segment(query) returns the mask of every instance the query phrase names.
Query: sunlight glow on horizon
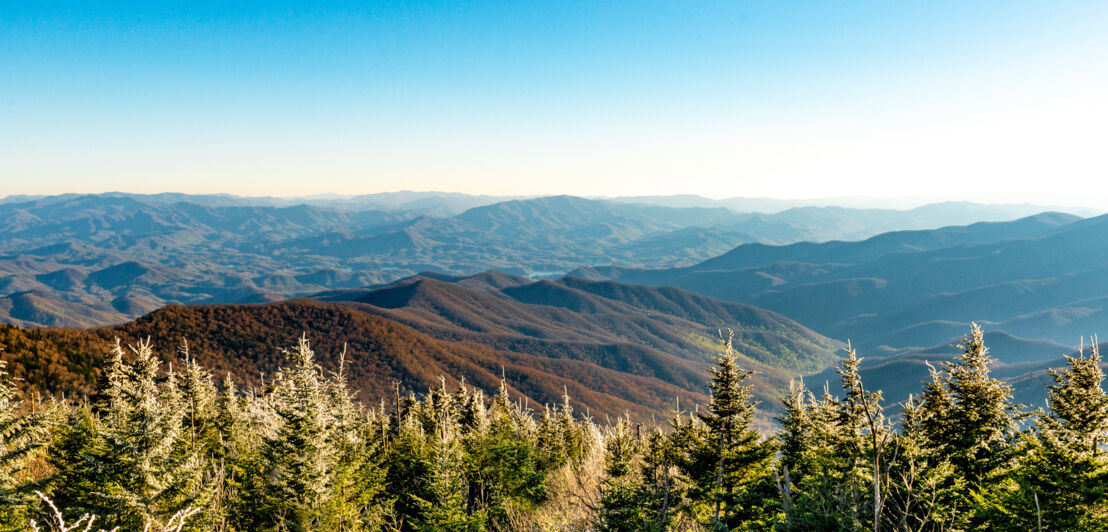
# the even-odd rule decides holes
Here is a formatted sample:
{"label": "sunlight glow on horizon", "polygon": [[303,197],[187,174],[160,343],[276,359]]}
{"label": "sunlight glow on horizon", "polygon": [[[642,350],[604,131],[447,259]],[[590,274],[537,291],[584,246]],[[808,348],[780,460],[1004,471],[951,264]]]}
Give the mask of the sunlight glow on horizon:
{"label": "sunlight glow on horizon", "polygon": [[343,3],[313,12],[260,4],[225,13],[217,4],[149,13],[136,6],[75,14],[30,7],[0,17],[0,67],[8,75],[0,87],[0,195],[111,191],[293,196],[427,190],[497,195],[621,196],[680,194],[798,199],[853,196],[943,199],[1108,207],[1108,71],[1107,7],[1082,3],[983,2],[893,6],[877,2],[850,7],[798,4],[709,2],[683,9],[660,3],[645,8],[568,4],[558,8],[382,4],[365,13]]}

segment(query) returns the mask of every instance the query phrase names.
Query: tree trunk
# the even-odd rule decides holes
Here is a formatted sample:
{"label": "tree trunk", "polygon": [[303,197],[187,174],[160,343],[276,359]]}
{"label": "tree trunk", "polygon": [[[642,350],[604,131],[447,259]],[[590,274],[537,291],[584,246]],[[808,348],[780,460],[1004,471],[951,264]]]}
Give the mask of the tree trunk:
{"label": "tree trunk", "polygon": [[723,478],[724,446],[724,431],[721,430],[719,441],[719,460],[717,468],[716,489],[717,492],[714,515],[714,519],[718,524],[721,508],[723,490],[722,486]]}

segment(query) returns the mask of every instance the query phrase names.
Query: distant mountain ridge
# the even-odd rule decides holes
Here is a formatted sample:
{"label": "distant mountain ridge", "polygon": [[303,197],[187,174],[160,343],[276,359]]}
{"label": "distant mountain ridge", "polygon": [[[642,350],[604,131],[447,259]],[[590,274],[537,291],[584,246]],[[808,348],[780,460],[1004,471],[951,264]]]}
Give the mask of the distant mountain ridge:
{"label": "distant mountain ridge", "polygon": [[646,270],[613,267],[580,269],[571,274],[584,278],[676,287],[729,300],[743,302],[778,312],[833,338],[852,340],[866,359],[862,369],[896,377],[881,380],[895,390],[913,389],[927,374],[923,361],[949,358],[951,350],[945,346],[964,335],[971,320],[982,324],[995,344],[994,355],[1007,367],[1056,362],[1061,354],[1075,351],[1079,339],[1108,329],[1108,215],[1084,220],[1060,213],[1046,213],[1009,222],[986,223],[924,231],[886,233],[860,242],[803,243],[784,246],[748,244],[696,265],[682,268]]}
{"label": "distant mountain ridge", "polygon": [[[672,288],[659,288],[575,279],[532,281],[495,272],[488,272],[474,276],[452,277],[427,273],[377,288],[322,293],[314,297],[327,301],[345,301],[373,305],[375,310],[425,331],[438,330],[459,338],[488,333],[519,334],[535,338],[588,339],[629,343],[636,346],[652,346],[670,354],[705,362],[716,349],[713,338],[718,328],[734,328],[741,338],[765,339],[774,343],[749,343],[742,357],[769,367],[813,371],[823,367],[832,359],[826,355],[838,348],[837,344],[782,316],[746,305],[722,301]],[[696,332],[696,339],[669,331],[674,328]],[[808,354],[793,360],[784,359],[788,352],[802,352]],[[778,353],[775,348],[797,343],[805,343]],[[814,359],[812,353],[822,353]]]}
{"label": "distant mountain ridge", "polygon": [[[243,198],[221,195],[192,196],[180,194],[132,195],[115,193],[8,199],[0,203],[0,321],[24,325],[91,326],[123,322],[167,304],[268,302],[333,289],[381,284],[431,269],[466,275],[491,269],[539,277],[554,277],[579,267],[612,264],[663,267],[692,265],[748,242],[786,242],[863,234],[906,225],[910,227],[950,218],[951,205],[903,211],[803,208],[772,215],[735,212],[723,207],[671,207],[558,196],[500,201],[496,198],[432,193],[401,193],[348,198],[314,198],[318,205],[292,204],[281,198]],[[433,216],[413,205],[439,200],[474,206],[452,215]],[[961,205],[959,210],[968,219],[1010,216],[1009,207]]]}

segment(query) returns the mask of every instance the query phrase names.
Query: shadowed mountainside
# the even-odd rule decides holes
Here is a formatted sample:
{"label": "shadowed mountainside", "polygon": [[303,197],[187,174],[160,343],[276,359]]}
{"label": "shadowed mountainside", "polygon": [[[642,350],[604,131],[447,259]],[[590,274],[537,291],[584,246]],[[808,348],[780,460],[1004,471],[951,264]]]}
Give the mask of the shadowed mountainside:
{"label": "shadowed mountainside", "polygon": [[615,279],[623,282],[674,286],[780,312],[827,335],[843,339],[850,338],[864,351],[876,350],[885,354],[912,347],[921,348],[951,339],[964,330],[970,320],[978,320],[988,330],[1002,330],[1019,337],[1069,344],[1106,324],[1103,304],[1108,294],[1103,265],[1108,259],[1108,216],[1082,220],[1064,214],[1046,213],[1016,221],[883,234],[861,242],[802,243],[787,246],[743,245],[726,254],[691,267],[672,269],[582,268],[573,274],[592,279]]}

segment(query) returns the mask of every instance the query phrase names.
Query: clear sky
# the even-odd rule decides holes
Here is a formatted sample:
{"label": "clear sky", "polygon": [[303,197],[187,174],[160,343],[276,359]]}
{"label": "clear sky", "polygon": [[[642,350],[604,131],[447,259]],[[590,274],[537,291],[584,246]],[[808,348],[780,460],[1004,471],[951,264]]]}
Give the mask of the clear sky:
{"label": "clear sky", "polygon": [[497,194],[629,195],[687,193],[718,197],[901,196],[1108,206],[1108,2],[1024,1],[759,1],[361,2],[357,3],[289,2],[0,2],[0,195],[72,192],[222,192],[251,195],[355,194],[405,189]]}

